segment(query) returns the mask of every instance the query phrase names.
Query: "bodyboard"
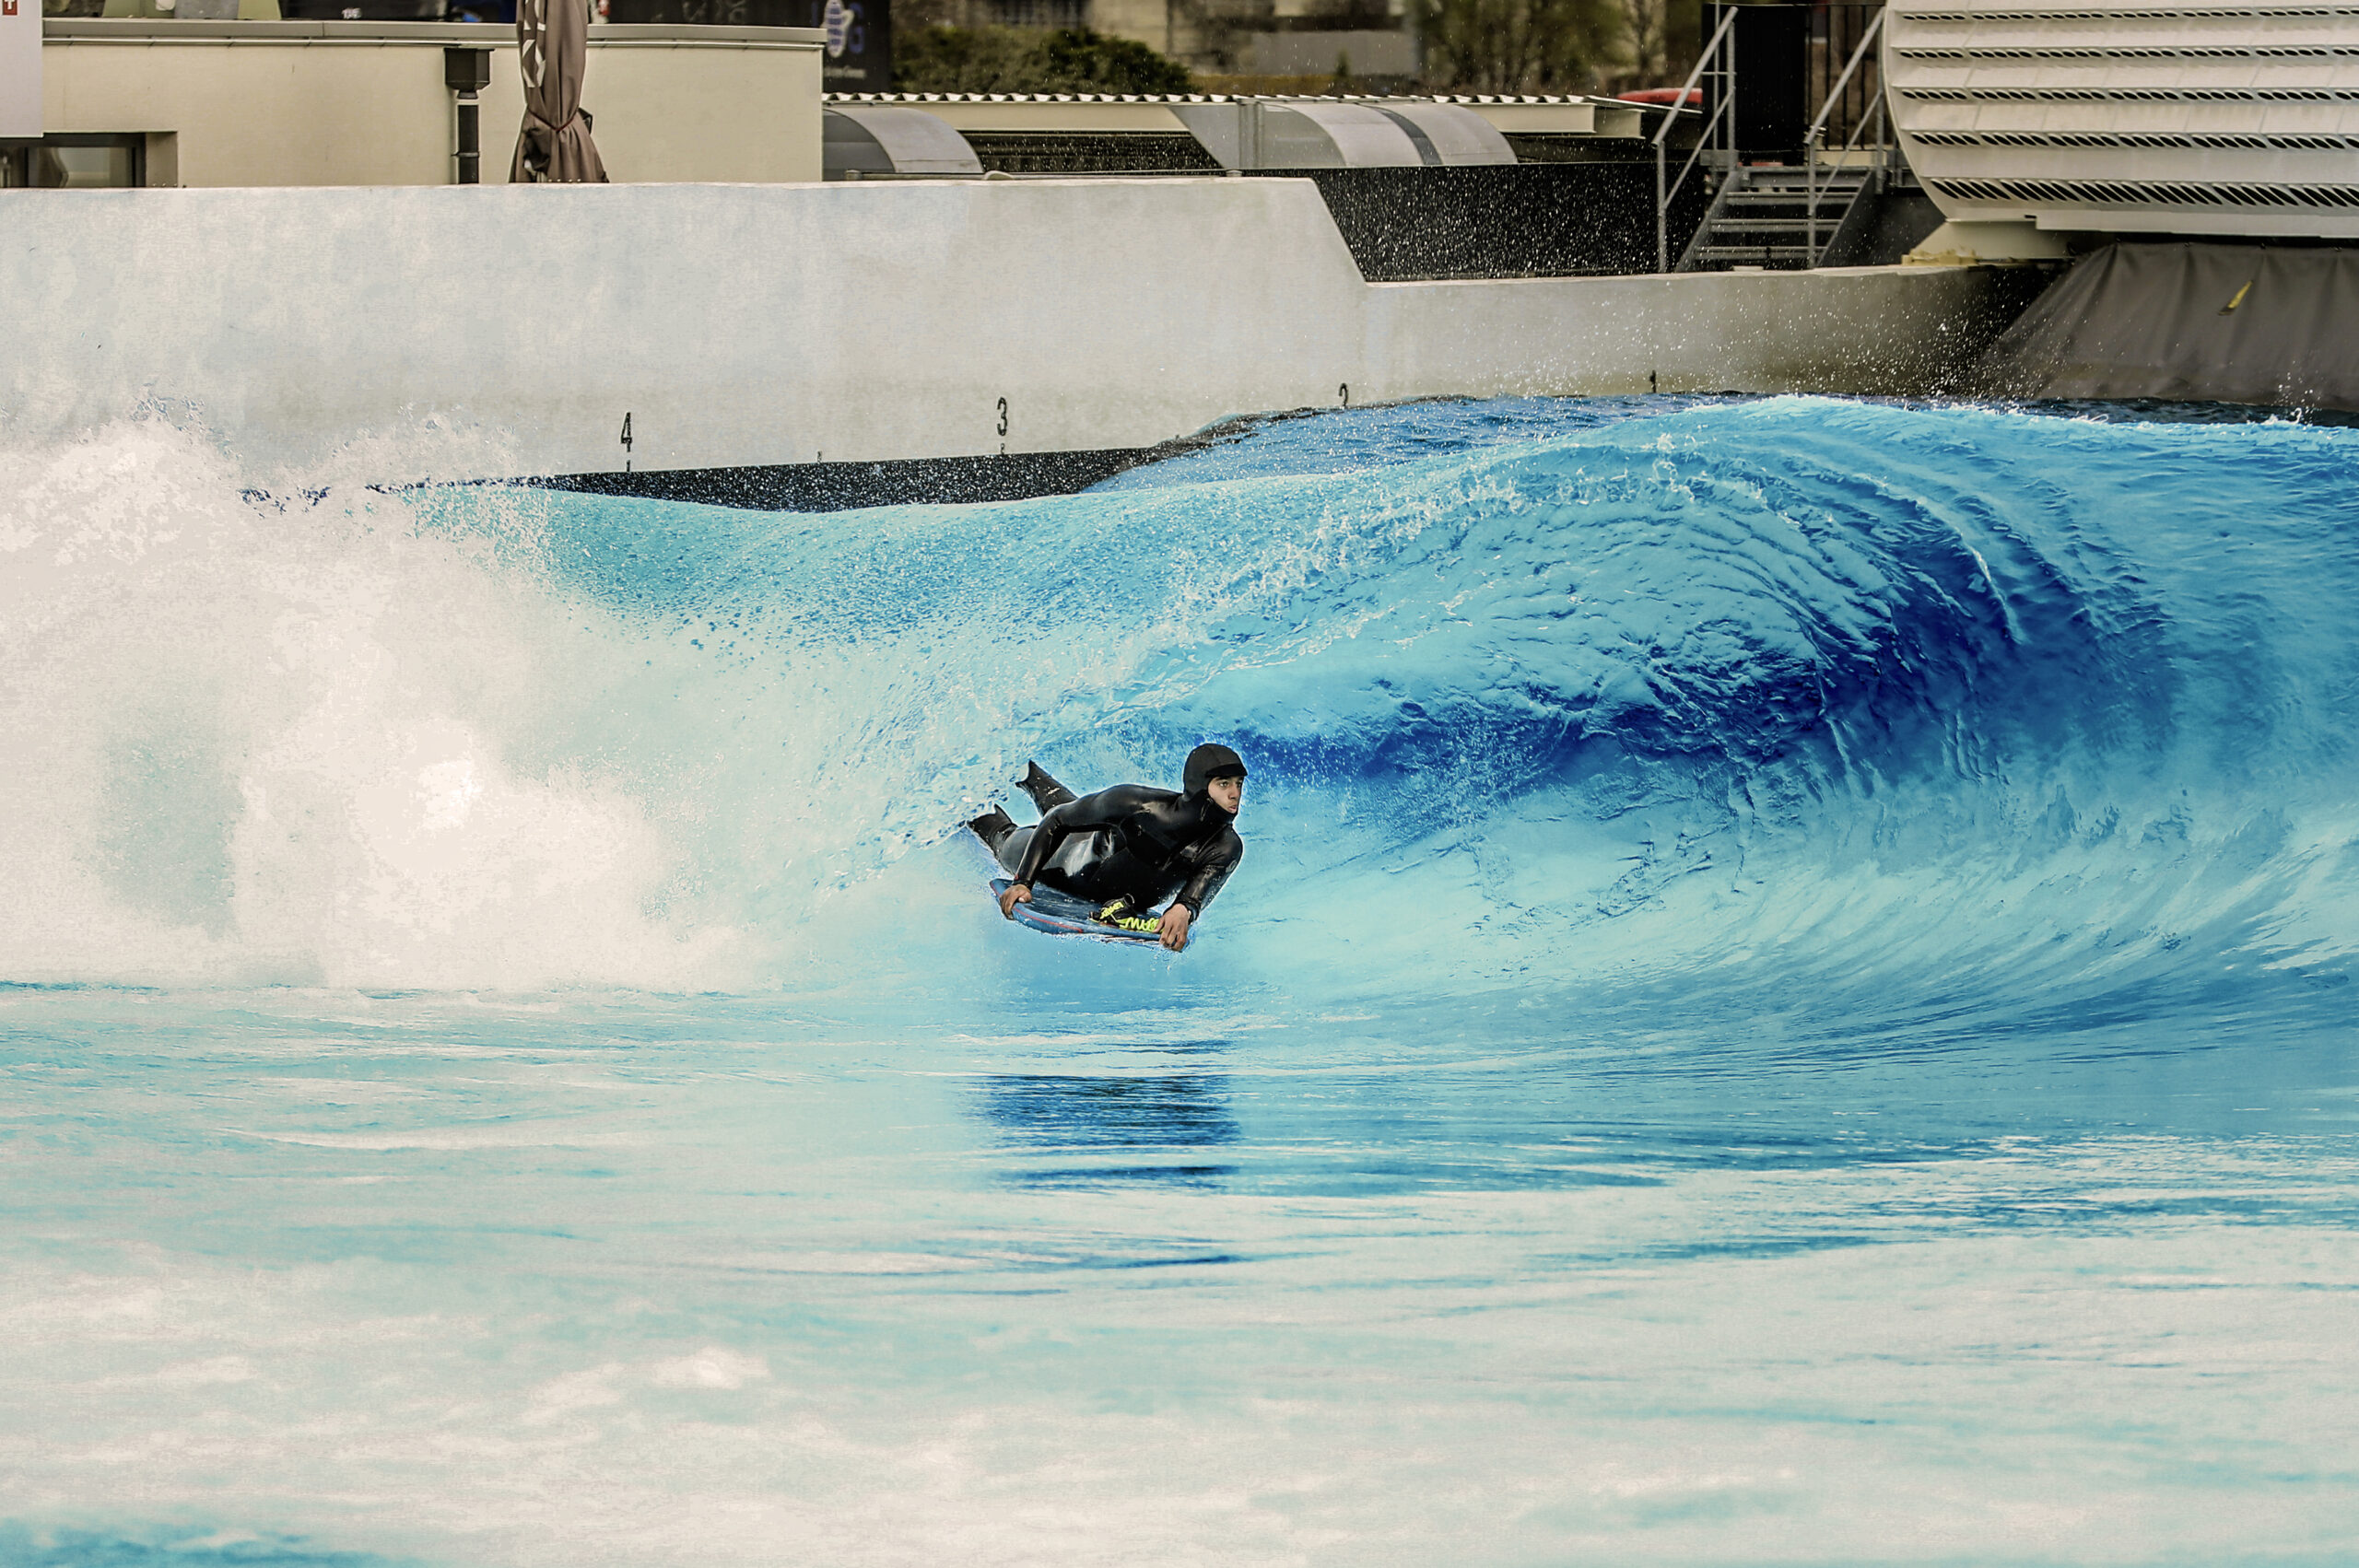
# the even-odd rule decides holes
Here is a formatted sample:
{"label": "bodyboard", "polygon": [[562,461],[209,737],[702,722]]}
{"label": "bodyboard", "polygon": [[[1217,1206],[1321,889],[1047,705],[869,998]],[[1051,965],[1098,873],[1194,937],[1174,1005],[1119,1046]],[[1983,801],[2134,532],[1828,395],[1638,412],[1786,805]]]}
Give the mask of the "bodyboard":
{"label": "bodyboard", "polygon": [[[1158,943],[1160,934],[1153,930],[1136,930],[1096,919],[1096,906],[1052,888],[1035,885],[1031,902],[1015,905],[1014,920],[1033,930],[1057,935],[1084,936],[1109,942]],[[995,901],[1011,884],[1006,878],[994,878],[988,883]]]}

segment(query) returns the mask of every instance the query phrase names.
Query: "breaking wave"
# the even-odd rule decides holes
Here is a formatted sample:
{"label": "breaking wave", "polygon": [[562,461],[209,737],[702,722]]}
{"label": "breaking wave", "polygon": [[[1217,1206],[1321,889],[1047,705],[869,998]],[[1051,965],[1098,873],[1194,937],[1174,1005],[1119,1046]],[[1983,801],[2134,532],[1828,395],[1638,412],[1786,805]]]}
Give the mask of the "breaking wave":
{"label": "breaking wave", "polygon": [[[16,895],[0,913],[0,977],[25,982],[939,991],[1072,980],[1439,999],[1619,997],[1934,1015],[2107,994],[2183,1009],[2208,988],[2340,985],[2359,938],[2352,745],[2359,658],[2347,611],[2359,582],[2359,434],[2286,424],[2156,425],[1780,398],[1746,404],[1439,404],[1297,420],[1074,497],[798,517],[487,487],[252,499],[220,456],[167,426],[123,425],[67,448],[1,455],[1,845]],[[956,827],[1033,756],[1078,786],[1171,775],[1188,744],[1226,738],[1253,762],[1246,863],[1184,960],[1048,942],[1001,925],[980,895],[983,858]]]}

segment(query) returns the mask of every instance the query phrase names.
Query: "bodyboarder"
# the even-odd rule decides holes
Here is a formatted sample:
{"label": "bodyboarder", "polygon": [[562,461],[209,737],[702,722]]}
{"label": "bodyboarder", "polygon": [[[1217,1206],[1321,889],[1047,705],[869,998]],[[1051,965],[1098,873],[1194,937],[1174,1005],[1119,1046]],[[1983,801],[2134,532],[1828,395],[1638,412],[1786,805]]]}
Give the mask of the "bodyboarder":
{"label": "bodyboarder", "polygon": [[[1185,948],[1191,927],[1240,861],[1244,848],[1234,827],[1249,773],[1240,756],[1227,746],[1209,743],[1195,747],[1186,759],[1180,793],[1140,784],[1119,785],[1079,799],[1032,763],[1018,784],[1045,813],[1036,827],[1021,827],[997,807],[968,824],[999,860],[1011,881],[1000,900],[1003,916],[1012,919],[1016,904],[1030,902],[1036,881],[1097,906],[1097,919],[1144,929],[1151,918],[1162,947],[1176,953]],[[1159,919],[1147,914],[1164,905]]]}

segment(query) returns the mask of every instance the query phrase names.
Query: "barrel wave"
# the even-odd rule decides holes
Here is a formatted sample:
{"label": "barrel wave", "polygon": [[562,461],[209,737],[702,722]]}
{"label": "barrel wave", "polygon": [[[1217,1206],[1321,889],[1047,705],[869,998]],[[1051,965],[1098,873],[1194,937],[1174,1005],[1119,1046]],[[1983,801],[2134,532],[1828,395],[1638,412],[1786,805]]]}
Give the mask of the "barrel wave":
{"label": "barrel wave", "polygon": [[[0,1556],[32,1564],[863,1562],[2341,1562],[2359,1499],[2353,972],[2359,941],[2359,431],[2142,412],[1666,398],[1430,404],[1275,418],[1074,497],[797,517],[480,486],[372,491],[368,451],[330,473],[255,477],[194,434],[149,420],[0,460],[0,1131],[13,1164],[0,1317],[39,1352],[0,1365]],[[1247,756],[1246,858],[1180,955],[1039,936],[999,919],[967,820],[1036,759],[1075,788],[1175,775],[1204,739]]]}
{"label": "barrel wave", "polygon": [[[15,979],[290,978],[405,986],[853,987],[878,962],[1039,978],[1070,965],[1012,946],[972,891],[984,864],[956,827],[1034,757],[1080,785],[1167,776],[1198,738],[1230,738],[1254,760],[1250,856],[1194,960],[1214,977],[1408,994],[1711,975],[1710,987],[1794,986],[1842,1008],[2139,985],[2202,973],[2341,975],[2350,956],[2352,598],[2353,439],[2303,426],[2131,425],[1792,399],[1695,407],[1448,404],[1289,422],[1078,497],[804,518],[481,488],[255,504],[153,431],[122,435],[112,491],[86,450],[18,497],[18,559],[52,556],[51,591],[11,616],[21,755],[16,856],[50,883],[0,951]],[[155,465],[191,467],[159,502]]]}

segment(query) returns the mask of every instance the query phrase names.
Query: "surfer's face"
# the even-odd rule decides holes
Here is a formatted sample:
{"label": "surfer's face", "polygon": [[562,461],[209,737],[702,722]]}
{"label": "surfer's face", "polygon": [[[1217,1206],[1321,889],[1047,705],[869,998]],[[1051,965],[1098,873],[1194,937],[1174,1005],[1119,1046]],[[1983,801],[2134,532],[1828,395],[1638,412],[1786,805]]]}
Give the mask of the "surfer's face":
{"label": "surfer's face", "polygon": [[1245,782],[1243,778],[1232,776],[1211,780],[1205,787],[1208,798],[1223,811],[1232,815],[1237,814],[1240,807]]}

